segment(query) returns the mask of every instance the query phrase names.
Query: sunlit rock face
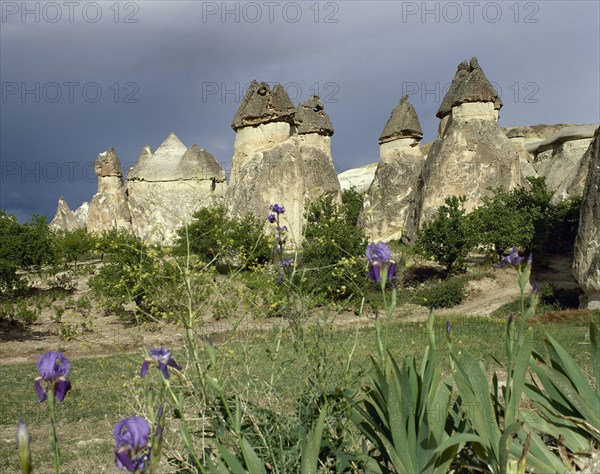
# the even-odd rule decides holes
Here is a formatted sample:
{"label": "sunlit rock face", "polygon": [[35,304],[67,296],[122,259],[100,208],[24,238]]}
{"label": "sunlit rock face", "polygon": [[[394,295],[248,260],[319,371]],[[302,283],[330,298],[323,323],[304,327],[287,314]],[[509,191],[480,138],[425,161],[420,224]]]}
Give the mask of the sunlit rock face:
{"label": "sunlit rock face", "polygon": [[198,209],[222,202],[225,186],[225,176],[219,164],[211,154],[196,145],[187,148],[172,132],[153,153],[148,145],[143,148],[135,166],[128,173],[126,185],[133,232],[145,241],[152,243],[171,244],[174,240],[178,229],[191,219],[192,214]]}
{"label": "sunlit rock face", "polygon": [[86,227],[89,232],[101,233],[111,229],[131,230],[131,219],[122,174],[120,161],[114,149],[110,148],[109,150],[99,154],[94,164],[94,170],[98,180],[98,188],[89,205]]}
{"label": "sunlit rock face", "polygon": [[[516,147],[499,127],[497,123],[501,103],[495,90],[484,74],[474,57],[468,64],[461,62],[454,81],[438,112],[438,116],[445,120],[444,125],[440,127],[440,138],[434,142],[425,161],[419,180],[417,219],[419,227],[434,217],[438,208],[444,204],[446,197],[454,195],[466,195],[465,207],[468,213],[482,204],[482,197],[492,195],[491,189],[499,188],[512,189],[523,184],[519,154]],[[446,107],[451,107],[449,115]]]}
{"label": "sunlit rock face", "polygon": [[332,158],[331,149],[331,137],[334,131],[330,118],[324,110],[323,104],[318,96],[313,96],[308,100],[298,105],[294,119],[294,126],[295,135],[291,138],[296,141],[300,149],[300,153],[304,162],[305,176],[305,201],[312,201],[325,196],[330,196],[336,201],[341,202],[341,189]]}
{"label": "sunlit rock face", "polygon": [[54,230],[72,231],[81,228],[85,227],[85,223],[81,225],[75,214],[68,205],[65,199],[61,196],[59,199],[56,213],[52,221],[50,222],[49,227]]}
{"label": "sunlit rock face", "polygon": [[266,218],[271,204],[278,203],[287,209],[282,216],[283,222],[288,228],[291,243],[299,245],[302,239],[305,206],[308,201],[324,195],[330,195],[339,200],[341,192],[331,157],[330,137],[333,133],[333,128],[318,97],[314,97],[295,108],[281,85],[276,85],[272,90],[267,84],[253,81],[250,86],[233,120],[232,127],[236,133],[230,181],[226,194],[226,203],[233,216],[253,215]]}
{"label": "sunlit rock face", "polygon": [[600,309],[600,129],[597,129],[590,147],[590,156],[580,212],[580,221],[574,251],[573,274],[585,293],[581,301],[583,307],[591,309]]}
{"label": "sunlit rock face", "polygon": [[373,180],[379,162],[375,162],[361,167],[349,169],[337,175],[342,190],[353,189],[362,194],[363,193],[367,192]]}
{"label": "sunlit rock face", "polygon": [[380,136],[380,159],[371,184],[365,196],[359,223],[364,229],[372,241],[381,241],[398,240],[410,233],[415,225],[416,194],[419,175],[423,167],[424,159],[419,147],[419,143],[423,135],[415,109],[407,100],[405,95],[393,111]]}
{"label": "sunlit rock face", "polygon": [[535,148],[530,147],[534,156],[533,165],[538,175],[545,178],[549,190],[554,192],[553,201],[557,202],[567,198],[582,194],[586,178],[589,161],[589,150],[597,125],[577,125],[563,128],[553,133],[545,139],[536,144]]}

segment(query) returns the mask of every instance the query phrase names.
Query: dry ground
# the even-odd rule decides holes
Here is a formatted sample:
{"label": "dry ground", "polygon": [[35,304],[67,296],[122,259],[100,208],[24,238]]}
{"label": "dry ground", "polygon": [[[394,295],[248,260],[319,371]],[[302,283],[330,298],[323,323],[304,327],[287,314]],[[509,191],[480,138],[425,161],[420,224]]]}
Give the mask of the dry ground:
{"label": "dry ground", "polygon": [[[35,361],[41,352],[61,350],[68,353],[70,358],[91,357],[161,345],[176,347],[182,345],[183,334],[181,328],[168,324],[125,325],[115,315],[107,315],[93,303],[93,295],[87,284],[87,278],[79,277],[75,292],[69,296],[76,300],[86,295],[92,302],[93,307],[86,316],[75,309],[66,309],[62,322],[79,327],[84,321],[92,330],[81,332],[76,339],[69,341],[59,338],[60,325],[52,320],[55,305],[65,304],[59,300],[43,308],[36,322],[27,327],[7,323],[0,319],[0,364],[11,364]],[[495,278],[488,277],[467,283],[467,297],[463,303],[453,308],[435,310],[440,317],[451,314],[486,316],[490,314],[505,303],[512,301],[519,296],[515,270],[511,268],[495,270]],[[560,288],[572,288],[578,286],[570,273],[570,257],[558,256],[552,259],[549,266],[539,269],[534,268],[531,279],[543,285],[549,281]],[[367,312],[359,316],[348,310],[335,316],[335,324],[346,327],[373,324],[374,314]],[[419,305],[406,304],[397,308],[397,315],[407,321],[426,320],[428,309]],[[232,322],[207,318],[202,325],[202,334],[212,335],[233,330]],[[237,322],[243,330],[268,329],[273,323],[272,319],[266,319]]]}

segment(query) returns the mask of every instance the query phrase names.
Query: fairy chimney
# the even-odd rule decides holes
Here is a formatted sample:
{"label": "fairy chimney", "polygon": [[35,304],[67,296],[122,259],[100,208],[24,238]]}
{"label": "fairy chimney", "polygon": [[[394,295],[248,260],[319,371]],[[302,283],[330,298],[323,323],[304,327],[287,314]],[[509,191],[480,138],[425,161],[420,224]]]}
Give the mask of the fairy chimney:
{"label": "fairy chimney", "polygon": [[[434,217],[439,207],[443,205],[447,197],[455,195],[464,195],[467,200],[465,206],[467,213],[482,204],[482,197],[491,195],[492,189],[499,188],[512,189],[522,185],[522,179],[519,152],[498,126],[498,111],[502,104],[496,91],[486,77],[476,59],[472,58],[467,67],[465,62],[459,65],[454,82],[443,102],[438,114],[446,124],[440,127],[441,131],[440,136],[433,144],[428,154],[419,180],[418,215],[419,226]],[[448,106],[452,107],[448,115]]]}
{"label": "fairy chimney", "polygon": [[391,114],[379,138],[380,150],[380,159],[372,182],[366,194],[359,222],[373,241],[385,241],[401,239],[409,229],[415,226],[415,193],[424,158],[419,148],[419,143],[423,136],[418,117],[414,108],[408,101],[408,96],[404,96]]}
{"label": "fairy chimney", "polygon": [[113,147],[107,151],[100,153],[94,163],[94,170],[98,180],[98,190],[90,202],[87,220],[87,231],[100,233],[114,228],[131,230],[131,219],[122,174],[120,161]]}

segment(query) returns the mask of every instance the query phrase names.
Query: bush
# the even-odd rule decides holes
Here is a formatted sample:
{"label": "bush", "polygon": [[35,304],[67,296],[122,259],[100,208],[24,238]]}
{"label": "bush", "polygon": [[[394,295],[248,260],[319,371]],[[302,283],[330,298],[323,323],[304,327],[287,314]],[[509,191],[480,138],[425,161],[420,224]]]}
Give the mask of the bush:
{"label": "bush", "polygon": [[580,210],[582,200],[582,196],[576,196],[560,202],[552,207],[550,230],[551,239],[548,239],[546,250],[550,252],[561,253],[567,253],[571,252],[574,246],[576,236],[578,231]]}
{"label": "bush", "polygon": [[445,199],[446,204],[438,209],[437,217],[432,221],[427,223],[417,232],[416,251],[423,256],[432,259],[445,267],[446,275],[463,269],[466,256],[474,248],[475,242],[470,220],[466,217],[463,205],[466,199],[464,196],[459,197],[453,196]]}
{"label": "bush", "polygon": [[417,294],[417,303],[425,306],[439,308],[450,308],[462,303],[465,297],[465,282],[463,278],[451,277],[432,286],[421,290]]}
{"label": "bush", "polygon": [[342,195],[342,200],[345,211],[346,221],[351,225],[357,225],[359,215],[362,209],[363,205],[364,197],[364,193],[359,193],[353,185],[350,189],[343,190]]}
{"label": "bush", "polygon": [[105,308],[112,311],[123,310],[126,304],[133,301],[142,312],[152,313],[152,296],[157,275],[159,271],[159,263],[157,251],[148,247],[142,240],[128,232],[120,230],[111,230],[103,235],[98,242],[97,247],[108,258],[97,274],[89,279],[90,286]]}
{"label": "bush", "polygon": [[525,248],[527,252],[531,251],[538,256],[546,254],[550,251],[561,252],[572,250],[577,231],[581,198],[572,198],[556,205],[551,202],[552,194],[547,188],[544,178],[528,178],[530,189],[518,188],[511,191],[496,188],[492,197],[483,198],[483,205],[475,210],[471,216],[478,243],[501,258],[508,249],[514,246]]}
{"label": "bush", "polygon": [[254,264],[263,264],[271,258],[271,248],[268,239],[264,233],[264,220],[251,215],[240,218],[234,218],[228,217],[226,207],[219,205],[201,209],[195,212],[191,221],[187,227],[180,228],[177,233],[178,237],[175,246],[175,254],[180,255],[187,255],[189,242],[189,251],[207,262],[224,263],[230,266],[240,266],[245,269]]}
{"label": "bush", "polygon": [[363,230],[357,227],[355,221],[356,207],[337,204],[330,196],[308,204],[306,215],[307,220],[304,239],[301,251],[301,263],[306,272],[306,276],[309,281],[309,288],[317,293],[328,296],[336,300],[360,294],[365,283],[365,269],[364,256],[367,240]]}
{"label": "bush", "polygon": [[16,274],[17,270],[23,268],[39,267],[56,261],[52,243],[53,237],[49,229],[44,216],[34,214],[31,223],[20,225],[15,216],[7,214],[4,210],[0,210],[0,294],[12,294],[15,289],[23,286]]}
{"label": "bush", "polygon": [[475,234],[476,241],[490,252],[500,258],[505,254],[506,250],[514,246],[523,248],[531,245],[535,235],[535,229],[531,213],[516,210],[515,195],[500,189],[495,191],[493,198],[483,197],[483,206],[476,209],[470,216]]}
{"label": "bush", "polygon": [[54,244],[54,250],[57,257],[62,263],[74,262],[77,263],[81,258],[90,254],[96,247],[95,238],[84,229],[78,229],[71,231],[60,231],[55,233]]}

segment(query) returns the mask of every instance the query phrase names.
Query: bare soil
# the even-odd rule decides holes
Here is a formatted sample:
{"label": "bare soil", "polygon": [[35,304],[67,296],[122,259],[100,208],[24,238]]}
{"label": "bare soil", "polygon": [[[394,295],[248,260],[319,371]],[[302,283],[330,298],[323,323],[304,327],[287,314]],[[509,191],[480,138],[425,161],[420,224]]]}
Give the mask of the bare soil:
{"label": "bare soil", "polygon": [[[72,340],[66,340],[60,336],[60,323],[53,321],[55,314],[54,306],[65,305],[66,297],[43,307],[37,321],[27,326],[0,320],[0,365],[34,362],[41,353],[52,350],[67,352],[70,358],[92,357],[137,350],[141,347],[164,345],[175,347],[183,345],[183,330],[174,324],[150,323],[140,325],[124,324],[117,316],[105,313],[93,299],[93,295],[87,284],[87,277],[79,277],[74,292],[68,296],[75,300],[85,296],[93,303],[89,311],[80,311],[74,308],[67,309],[62,317],[63,324],[72,325],[77,331],[77,336]],[[495,278],[470,281],[467,286],[467,297],[463,303],[450,309],[440,309],[435,312],[441,317],[452,314],[480,316],[488,315],[504,304],[518,298],[519,292],[515,270],[510,267],[494,271]],[[551,282],[558,288],[572,288],[578,287],[570,272],[570,256],[554,256],[549,266],[534,270],[530,281],[538,281],[540,285]],[[334,324],[346,327],[366,326],[374,323],[375,315],[367,310],[360,316],[351,311],[335,315]],[[235,329],[232,322],[207,318],[202,325],[200,337],[207,336],[218,339],[218,335]],[[411,304],[402,304],[396,311],[396,317],[408,322],[426,320],[428,308]],[[276,323],[271,319],[254,319],[250,321],[236,321],[237,328],[245,330],[268,330]]]}

